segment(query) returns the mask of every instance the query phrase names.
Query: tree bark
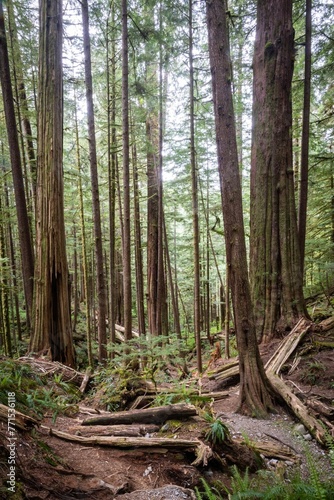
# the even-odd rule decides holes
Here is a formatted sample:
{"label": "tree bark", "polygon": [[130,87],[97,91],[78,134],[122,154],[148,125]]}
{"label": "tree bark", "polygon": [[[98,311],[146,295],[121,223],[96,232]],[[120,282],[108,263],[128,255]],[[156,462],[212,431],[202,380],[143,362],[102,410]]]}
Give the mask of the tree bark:
{"label": "tree bark", "polygon": [[85,69],[86,98],[87,106],[87,115],[91,177],[93,214],[94,223],[95,245],[96,271],[98,304],[98,332],[99,354],[99,361],[104,363],[107,358],[107,352],[106,348],[107,342],[106,326],[107,304],[103,252],[103,245],[101,223],[100,204],[96,147],[95,122],[93,99],[93,88],[91,66],[91,51],[90,46],[89,23],[88,4],[87,0],[82,0],[81,4],[82,10],[83,31],[84,43]]}
{"label": "tree bark", "polygon": [[62,85],[63,81],[62,68],[62,0],[50,1],[42,0],[40,4],[40,33],[38,127],[38,180],[37,203],[36,244],[36,258],[34,308],[34,332],[30,345],[30,351],[37,352],[44,351],[50,348],[52,359],[71,366],[75,366],[75,356],[72,338],[68,281],[68,270],[66,252],[63,194],[63,98]]}
{"label": "tree bark", "polygon": [[176,404],[174,405],[162,406],[139,410],[125,411],[114,413],[107,416],[98,417],[87,419],[82,422],[82,425],[113,425],[139,423],[149,423],[160,424],[169,419],[178,419],[187,418],[191,416],[195,416],[197,414],[197,410],[195,406],[187,404]]}
{"label": "tree bark", "polygon": [[255,317],[258,339],[267,341],[278,331],[284,331],[293,327],[301,316],[307,316],[303,295],[300,253],[297,230],[297,220],[295,207],[291,131],[292,121],[291,90],[294,50],[294,35],[292,23],[292,0],[274,1],[258,0],[257,15],[257,26],[253,65],[254,70],[253,89],[253,125],[251,171],[250,273],[251,279],[251,290],[255,311]]}
{"label": "tree bark", "polygon": [[131,259],[131,229],[130,220],[131,216],[130,201],[130,178],[129,155],[129,107],[128,84],[128,76],[129,72],[128,63],[128,11],[127,0],[122,0],[122,107],[123,153],[123,238],[122,242],[123,246],[123,282],[124,304],[124,315],[125,341],[132,339],[132,318]]}
{"label": "tree bark", "polygon": [[298,230],[302,277],[304,273],[305,248],[306,232],[307,208],[308,194],[308,180],[309,158],[309,142],[310,120],[311,86],[311,49],[312,27],[312,0],[306,0],[305,38],[305,52],[304,75],[304,97],[302,131],[301,154],[300,177],[299,205],[298,210]]}
{"label": "tree bark", "polygon": [[200,249],[199,251],[200,238],[198,208],[198,175],[196,165],[195,136],[195,119],[194,96],[194,78],[193,55],[193,11],[192,0],[189,0],[188,10],[189,16],[189,23],[188,27],[189,37],[189,84],[190,92],[189,96],[190,100],[190,155],[191,177],[192,207],[193,231],[193,245],[194,243],[193,258],[194,286],[194,330],[196,345],[197,366],[198,374],[202,373],[201,329],[201,307],[200,284]]}
{"label": "tree bark", "polygon": [[270,392],[270,385],[266,378],[257,343],[248,277],[247,260],[243,219],[241,186],[239,173],[234,114],[231,86],[231,66],[227,20],[227,7],[225,1],[217,0],[208,0],[206,4],[207,8],[207,18],[210,62],[211,68],[218,160],[224,221],[224,229],[227,264],[229,270],[230,284],[234,313],[237,343],[239,354],[240,392],[239,409],[243,412],[259,416],[264,415],[272,408],[272,398]]}
{"label": "tree bark", "polygon": [[27,308],[28,324],[32,314],[33,294],[34,258],[28,214],[25,194],[21,162],[18,133],[17,129],[12,88],[11,84],[10,71],[3,10],[2,1],[0,1],[0,76],[5,116],[9,147],[14,188],[18,224],[24,289]]}

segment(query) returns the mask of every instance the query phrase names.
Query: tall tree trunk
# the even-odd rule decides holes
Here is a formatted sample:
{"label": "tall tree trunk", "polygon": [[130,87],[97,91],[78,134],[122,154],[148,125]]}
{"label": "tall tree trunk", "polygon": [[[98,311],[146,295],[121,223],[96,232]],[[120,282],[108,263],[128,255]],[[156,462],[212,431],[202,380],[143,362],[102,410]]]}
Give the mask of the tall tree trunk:
{"label": "tall tree trunk", "polygon": [[158,127],[157,118],[153,111],[146,116],[147,164],[147,257],[147,299],[148,321],[149,330],[152,336],[158,335],[156,328],[157,322],[156,318],[157,312],[157,298],[158,276],[158,225],[159,203],[159,194],[157,168],[158,158]]}
{"label": "tall tree trunk", "polygon": [[137,158],[136,143],[133,137],[132,158],[133,165],[134,211],[135,249],[136,284],[138,329],[140,335],[146,335],[144,302],[144,288],[143,265],[142,239],[140,217],[140,205],[139,201],[140,195],[139,189],[138,172]]}
{"label": "tall tree trunk", "polygon": [[95,240],[96,268],[98,307],[98,333],[99,355],[99,361],[104,362],[107,357],[107,352],[106,348],[107,342],[106,324],[107,308],[107,299],[104,268],[103,257],[103,247],[101,223],[100,205],[98,175],[96,146],[95,125],[93,98],[93,89],[91,65],[91,54],[89,28],[89,23],[88,4],[87,0],[82,0],[81,4],[82,8],[83,33],[84,41],[85,69],[86,96],[89,146],[92,192],[93,213]]}
{"label": "tall tree trunk", "polygon": [[218,161],[221,189],[227,263],[230,273],[230,281],[235,320],[236,333],[239,356],[240,386],[240,397],[239,410],[258,416],[265,415],[267,411],[272,405],[271,397],[269,391],[269,383],[266,378],[257,343],[248,277],[247,261],[242,206],[242,197],[238,161],[234,113],[231,86],[231,66],[227,20],[227,7],[225,1],[217,0],[208,0],[206,4],[210,62],[211,67]]}
{"label": "tall tree trunk", "polygon": [[17,32],[14,8],[13,7],[13,0],[7,1],[8,21],[12,45],[12,49],[15,60],[14,63],[17,87],[18,99],[18,105],[20,109],[23,136],[26,144],[26,153],[29,161],[31,180],[31,189],[33,196],[33,204],[36,200],[36,183],[37,179],[36,158],[33,140],[29,109],[24,80],[23,67],[18,36]]}
{"label": "tall tree trunk", "polygon": [[122,243],[123,249],[123,280],[124,302],[124,318],[125,340],[130,340],[132,337],[132,300],[131,257],[131,228],[130,219],[131,215],[130,196],[129,133],[129,103],[128,80],[129,69],[128,66],[128,19],[127,0],[122,0],[122,118],[123,140],[123,227],[123,239]]}
{"label": "tall tree trunk", "polygon": [[62,33],[62,0],[51,1],[43,0],[40,3],[40,42],[38,108],[38,180],[37,203],[36,244],[36,256],[34,318],[34,332],[30,345],[30,351],[39,352],[50,348],[52,359],[71,366],[75,366],[75,356],[72,338],[70,310],[70,298],[68,294],[68,270],[66,253],[63,195],[63,118]]}
{"label": "tall tree trunk", "polygon": [[27,309],[28,323],[32,313],[33,293],[34,259],[28,215],[25,194],[21,163],[18,134],[16,124],[12,87],[11,86],[10,72],[7,43],[6,38],[2,1],[0,0],[0,76],[5,115],[11,163],[18,223],[22,267],[25,297]]}
{"label": "tall tree trunk", "polygon": [[[115,216],[116,198],[116,175],[117,153],[116,114],[116,43],[114,30],[115,24],[115,9],[113,5],[112,11],[111,28],[113,34],[111,38],[111,54],[109,55],[110,48],[109,31],[110,25],[109,20],[107,26],[107,85],[108,111],[108,177],[109,199],[109,255],[110,262],[109,277],[110,284],[109,305],[109,334],[112,348],[116,341],[116,336],[115,327],[117,294],[116,289],[116,278],[115,237],[116,220]],[[113,350],[111,350],[111,357],[114,358]]]}
{"label": "tall tree trunk", "polygon": [[294,38],[292,23],[292,0],[274,1],[258,0],[257,19],[257,27],[253,66],[254,70],[253,91],[253,122],[251,184],[250,268],[251,274],[252,296],[255,308],[255,317],[258,339],[268,340],[278,330],[284,331],[288,328],[292,328],[299,317],[307,314],[303,297],[302,280],[294,192],[291,128],[292,123],[291,86],[293,70]]}
{"label": "tall tree trunk", "polygon": [[200,284],[200,253],[199,246],[200,242],[198,208],[198,177],[196,165],[195,138],[195,121],[194,98],[194,78],[193,55],[193,27],[192,23],[193,13],[192,0],[189,0],[188,12],[189,16],[189,59],[190,107],[190,162],[191,168],[192,202],[193,236],[194,252],[193,256],[194,278],[194,330],[196,343],[197,363],[197,369],[200,374],[202,370],[201,335],[201,307]]}
{"label": "tall tree trunk", "polygon": [[311,48],[312,26],[312,0],[306,0],[305,38],[305,52],[304,75],[304,94],[303,115],[302,134],[301,153],[300,176],[299,211],[298,212],[298,228],[300,252],[302,277],[304,273],[305,245],[306,235],[307,204],[308,196],[308,180],[309,158],[309,142],[310,120],[311,81]]}

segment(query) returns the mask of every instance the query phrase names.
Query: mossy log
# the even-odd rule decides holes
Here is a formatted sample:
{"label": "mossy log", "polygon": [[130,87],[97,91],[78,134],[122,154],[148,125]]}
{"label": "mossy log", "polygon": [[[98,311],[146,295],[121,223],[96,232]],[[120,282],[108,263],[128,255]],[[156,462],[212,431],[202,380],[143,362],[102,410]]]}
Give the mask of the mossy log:
{"label": "mossy log", "polygon": [[164,406],[144,409],[131,410],[114,413],[84,420],[81,424],[85,426],[90,425],[113,425],[122,424],[145,423],[161,424],[170,419],[182,419],[197,415],[197,410],[195,406],[188,404],[176,404]]}

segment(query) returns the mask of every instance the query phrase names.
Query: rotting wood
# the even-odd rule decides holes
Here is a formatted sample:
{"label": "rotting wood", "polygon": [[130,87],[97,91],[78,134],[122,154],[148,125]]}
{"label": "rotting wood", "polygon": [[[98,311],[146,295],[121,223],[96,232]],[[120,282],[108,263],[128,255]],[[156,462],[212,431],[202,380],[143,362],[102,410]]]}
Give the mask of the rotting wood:
{"label": "rotting wood", "polygon": [[[251,447],[258,452],[268,458],[275,458],[283,460],[290,460],[294,462],[298,462],[300,460],[294,452],[287,446],[283,444],[275,443],[264,441],[252,441]],[[240,443],[240,444],[244,443],[243,439],[238,439],[234,440]]]}
{"label": "rotting wood", "polygon": [[[115,324],[115,328],[116,332],[123,334],[124,334],[125,330],[126,329],[122,326],[117,324]],[[139,334],[137,330],[132,329],[132,336],[138,338],[139,338]],[[124,340],[124,335],[123,337],[123,342]],[[121,338],[119,337],[118,337],[119,339]]]}
{"label": "rotting wood", "polygon": [[[160,396],[163,394],[170,396],[176,395],[175,396],[176,399],[180,394],[173,391],[166,391],[165,389],[160,392],[158,389],[156,394],[148,395],[142,395],[137,397],[135,401],[131,404],[130,409],[133,410],[139,408],[143,408],[151,404],[153,400],[157,397],[157,394]],[[209,400],[213,399],[215,401],[221,400],[226,398],[230,395],[228,391],[212,392],[203,392],[201,393],[197,391],[186,393],[189,398],[193,397],[194,398],[198,397],[205,398]]]}
{"label": "rotting wood", "polygon": [[162,447],[168,449],[187,449],[196,451],[200,445],[202,445],[201,441],[197,440],[176,439],[149,437],[151,438],[139,437],[115,436],[79,436],[44,426],[41,426],[42,429],[47,431],[50,436],[55,436],[61,439],[82,444],[93,445],[107,446],[121,448],[143,448]]}
{"label": "rotting wood", "polygon": [[153,433],[159,431],[160,426],[153,424],[141,424],[137,425],[133,424],[131,425],[116,425],[106,426],[102,425],[88,426],[78,426],[70,427],[69,431],[74,434],[84,436],[92,436],[96,435],[109,436],[119,436],[138,437]]}
{"label": "rotting wood", "polygon": [[300,400],[288,387],[280,377],[271,371],[270,370],[266,372],[269,380],[274,388],[292,410],[299,419],[320,444],[324,445],[326,442],[325,436],[327,432],[321,424],[319,420],[310,415],[306,407]]}
{"label": "rotting wood", "polygon": [[81,384],[79,390],[82,394],[86,391],[87,386],[91,377],[92,371],[91,367],[89,367],[86,371],[85,375]]}
{"label": "rotting wood", "polygon": [[317,399],[307,399],[305,402],[307,405],[309,407],[321,416],[331,421],[334,420],[334,408],[327,405],[321,401]]}
{"label": "rotting wood", "polygon": [[[13,429],[19,429],[24,431],[30,429],[35,426],[39,426],[39,422],[34,418],[24,414],[17,410],[15,410],[15,427],[13,422]],[[0,404],[0,420],[8,424],[9,420],[10,413],[10,409],[7,405]]]}
{"label": "rotting wood", "polygon": [[289,358],[296,348],[302,339],[306,334],[309,330],[312,324],[310,321],[303,318],[301,318],[290,333],[285,337],[278,347],[273,355],[265,365],[265,370],[273,373],[278,374],[280,370],[283,365]]}
{"label": "rotting wood", "polygon": [[229,367],[229,368],[209,376],[209,380],[215,379],[216,380],[225,380],[231,377],[234,377],[239,375],[239,362],[236,362],[236,363]]}
{"label": "rotting wood", "polygon": [[79,406],[79,412],[80,414],[95,415],[109,415],[110,413],[109,411],[103,410],[96,408],[87,407],[83,406]]}
{"label": "rotting wood", "polygon": [[160,424],[169,419],[182,419],[197,415],[197,410],[195,406],[188,404],[175,404],[164,406],[144,409],[124,411],[98,417],[83,420],[82,425],[102,425],[142,423],[151,423]]}
{"label": "rotting wood", "polygon": [[71,382],[76,385],[80,386],[82,383],[85,375],[68,366],[66,366],[59,362],[54,362],[40,358],[37,358],[25,356],[25,357],[18,358],[16,362],[20,362],[29,365],[35,370],[42,376],[47,376],[57,374],[62,374],[62,380],[68,383]]}

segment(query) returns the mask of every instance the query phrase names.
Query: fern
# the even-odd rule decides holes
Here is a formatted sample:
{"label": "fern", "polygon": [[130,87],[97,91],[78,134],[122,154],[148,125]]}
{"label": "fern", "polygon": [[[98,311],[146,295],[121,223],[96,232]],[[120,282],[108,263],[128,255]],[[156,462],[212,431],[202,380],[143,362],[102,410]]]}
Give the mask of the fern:
{"label": "fern", "polygon": [[313,456],[308,448],[305,448],[305,453],[307,460],[308,467],[310,476],[310,484],[314,490],[312,497],[317,500],[326,500],[327,495],[326,490],[322,484],[320,478],[317,465],[314,460]]}
{"label": "fern", "polygon": [[212,487],[202,478],[200,478],[204,488],[204,492],[200,492],[198,488],[196,486],[195,489],[196,499],[199,500],[223,500],[223,498],[219,492],[216,488]]}

